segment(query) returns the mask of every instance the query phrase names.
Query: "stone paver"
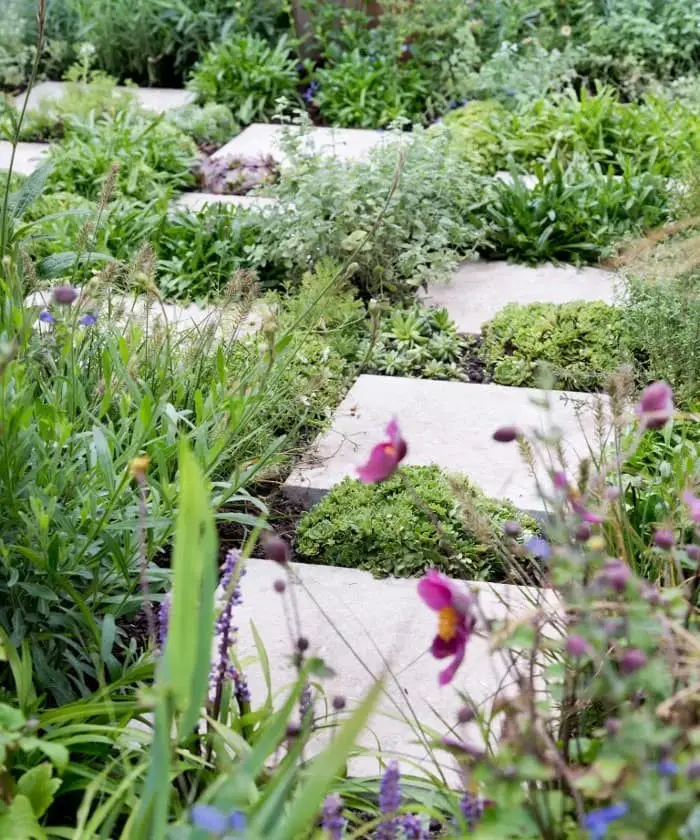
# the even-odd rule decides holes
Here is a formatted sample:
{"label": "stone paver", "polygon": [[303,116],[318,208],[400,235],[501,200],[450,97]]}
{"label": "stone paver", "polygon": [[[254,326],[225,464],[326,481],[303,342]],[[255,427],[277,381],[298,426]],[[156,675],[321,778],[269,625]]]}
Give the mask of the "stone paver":
{"label": "stone paver", "polygon": [[[115,91],[121,92],[130,91],[145,110],[161,113],[194,103],[196,98],[194,92],[178,89],[156,88],[142,88],[118,86]],[[46,81],[35,86],[30,93],[28,105],[28,109],[35,109],[42,100],[57,100],[61,98],[68,88],[70,83]],[[21,107],[24,100],[24,94],[20,94],[15,99],[17,107]]]}
{"label": "stone paver", "polygon": [[355,477],[355,468],[364,462],[373,446],[385,438],[384,429],[391,417],[396,416],[409,447],[405,464],[426,465],[434,463],[447,470],[465,475],[490,496],[508,498],[522,510],[543,516],[544,507],[528,469],[520,459],[517,444],[500,444],[492,440],[492,434],[499,426],[516,424],[525,430],[547,431],[553,423],[563,432],[570,469],[574,469],[579,458],[588,452],[586,440],[595,441],[593,407],[599,400],[593,395],[551,391],[551,417],[532,403],[533,398],[541,398],[543,392],[533,389],[369,375],[361,375],[334,414],[332,428],[320,436],[286,481],[286,494],[306,504],[313,504],[334,485],[347,476]]}
{"label": "stone paver", "polygon": [[[510,172],[506,171],[497,171],[493,177],[505,183],[509,184],[513,183],[514,179]],[[524,184],[526,186],[530,188],[534,187],[537,183],[537,176],[530,174],[520,175],[520,179]]]}
{"label": "stone paver", "polygon": [[[363,736],[362,745],[375,751],[381,748],[383,760],[402,757],[405,770],[415,773],[416,767],[408,761],[417,761],[428,771],[439,772],[434,762],[450,777],[454,762],[446,752],[433,751],[434,760],[410,726],[415,716],[440,737],[447,733],[444,721],[453,726],[461,704],[455,690],[465,691],[479,708],[489,703],[499,690],[509,691],[513,673],[500,655],[490,655],[487,641],[477,635],[470,641],[464,663],[452,686],[440,688],[437,678],[445,663],[438,662],[427,652],[436,630],[436,616],[418,600],[415,580],[374,580],[368,573],[355,570],[304,564],[292,565],[301,583],[293,584],[299,611],[301,632],[310,642],[309,655],[321,656],[337,675],[321,681],[328,701],[337,694],[345,696],[350,712],[388,665],[390,669],[383,698],[370,721],[370,730]],[[273,589],[274,581],[285,575],[278,565],[270,561],[252,559],[241,583],[243,604],[235,609],[235,622],[239,629],[239,650],[256,706],[266,695],[265,685],[258,659],[250,623],[254,622],[269,658],[273,692],[281,692],[296,679],[291,661],[292,647],[282,599]],[[545,592],[512,586],[477,583],[472,586],[477,591],[483,617],[495,620],[531,610],[536,600],[545,598]],[[378,761],[370,755],[351,760],[350,770],[353,775],[378,773]],[[316,716],[324,717],[325,708],[323,698],[315,705]],[[319,734],[320,746],[327,744],[329,732]],[[474,729],[468,735],[471,741],[480,741]],[[550,607],[556,602],[548,595]],[[477,634],[484,624],[479,620]]]}
{"label": "stone paver", "polygon": [[[373,148],[389,143],[399,142],[395,135],[380,131],[318,127],[312,127],[304,134],[303,147],[306,151],[314,151],[322,155],[333,156],[343,160],[359,160],[365,158]],[[214,154],[213,158],[228,157],[256,157],[270,155],[282,165],[288,164],[288,159],[281,147],[281,140],[286,127],[272,124],[257,123],[251,125]],[[408,142],[408,138],[401,137],[402,141]],[[292,132],[299,130],[291,127]]]}
{"label": "stone paver", "polygon": [[206,206],[214,204],[220,204],[258,210],[268,208],[277,204],[276,199],[268,197],[254,196],[221,195],[217,194],[197,192],[189,192],[181,195],[178,200],[176,206],[198,212]]}
{"label": "stone paver", "polygon": [[[48,151],[50,145],[41,143],[32,143],[22,142],[17,144],[17,149],[14,162],[13,172],[24,175],[30,175],[41,163],[42,159]],[[12,151],[12,147],[9,141],[0,141],[0,171],[9,169]]]}
{"label": "stone paver", "polygon": [[[254,333],[260,329],[267,312],[262,304],[255,305],[243,319],[235,306],[225,308],[201,305],[194,303],[186,305],[166,302],[162,304],[152,301],[147,302],[145,297],[112,295],[110,301],[102,300],[95,306],[89,301],[80,307],[87,312],[96,311],[105,317],[109,312],[112,325],[127,326],[131,324],[149,325],[153,328],[167,324],[174,333],[182,335],[190,332],[197,334],[210,329],[221,339],[241,338]],[[25,304],[29,307],[36,307],[37,311],[51,306],[51,292],[38,291],[26,297]],[[51,329],[46,324],[39,324],[43,330]]]}
{"label": "stone paver", "polygon": [[428,306],[445,307],[461,332],[478,333],[484,324],[508,303],[530,304],[535,302],[552,303],[563,303],[577,300],[615,302],[615,273],[592,267],[580,269],[570,265],[556,266],[548,263],[534,268],[500,261],[481,261],[463,263],[454,274],[449,285],[431,285],[423,300]]}

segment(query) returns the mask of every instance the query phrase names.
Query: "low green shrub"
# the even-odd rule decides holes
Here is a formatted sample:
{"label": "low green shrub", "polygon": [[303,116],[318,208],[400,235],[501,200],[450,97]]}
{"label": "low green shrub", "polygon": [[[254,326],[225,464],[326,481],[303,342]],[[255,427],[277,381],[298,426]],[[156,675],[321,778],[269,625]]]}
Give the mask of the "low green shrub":
{"label": "low green shrub", "polygon": [[299,79],[290,43],[284,35],[272,46],[259,36],[247,35],[231,35],[211,48],[194,70],[188,85],[201,102],[214,102],[228,106],[237,122],[243,125],[257,121],[269,121],[277,109],[277,101],[282,97],[291,100],[296,99]]}
{"label": "low green shrub", "polygon": [[632,277],[629,282],[625,306],[622,311],[624,344],[636,362],[642,384],[662,378],[673,386],[679,405],[688,406],[700,400],[700,273],[697,269],[687,275],[653,280],[642,277]]}
{"label": "low green shrub", "polygon": [[364,370],[371,373],[398,376],[410,376],[434,379],[458,380],[466,378],[458,365],[465,351],[465,342],[457,333],[457,328],[445,309],[428,309],[416,305],[408,309],[395,309],[379,321],[377,335],[360,346],[360,357],[364,362]]}
{"label": "low green shrub", "polygon": [[492,174],[506,166],[508,149],[503,139],[505,127],[508,123],[509,113],[505,107],[496,100],[474,100],[450,112],[440,121],[450,129],[450,145],[460,157],[473,165],[481,172]]}
{"label": "low green shrub", "polygon": [[181,133],[192,137],[198,145],[209,147],[220,147],[236,136],[241,128],[234,119],[230,109],[225,105],[214,103],[208,103],[203,106],[189,105],[169,111],[166,116],[167,121],[173,124]]}
{"label": "low green shrub", "polygon": [[83,123],[72,123],[62,143],[51,146],[49,158],[53,166],[48,185],[55,191],[73,192],[93,200],[98,198],[115,164],[119,167],[114,184],[113,194],[144,200],[152,199],[156,194],[181,189],[195,182],[191,170],[195,159],[196,149],[194,142],[161,118],[144,116],[134,111],[121,111],[112,116],[89,116]]}
{"label": "low green shrub", "polygon": [[[507,573],[493,545],[501,541],[503,523],[508,520],[519,520],[525,531],[536,532],[535,521],[517,512],[511,503],[487,498],[465,479],[455,478],[455,491],[450,480],[437,466],[408,467],[381,484],[368,485],[347,477],[299,520],[296,536],[296,551],[301,559],[331,565],[365,569],[381,576],[416,576],[431,566],[461,579],[502,580]],[[475,512],[483,525],[478,536],[466,523],[460,505],[469,506],[470,520]],[[434,520],[440,521],[440,530],[435,527]]]}
{"label": "low green shrub", "polygon": [[486,244],[480,249],[485,255],[510,258],[517,261],[535,263],[547,260],[559,260],[577,263],[593,262],[610,252],[612,245],[625,237],[659,225],[668,217],[670,195],[665,179],[638,168],[629,161],[621,162],[621,175],[576,155],[565,168],[556,159],[532,167],[537,180],[533,186],[526,185],[513,168],[513,183],[499,182],[494,185],[496,197],[486,208],[483,217],[488,231]]}
{"label": "low green shrub", "polygon": [[553,376],[558,388],[587,391],[599,390],[610,373],[620,365],[622,359],[621,340],[623,316],[618,309],[600,302],[579,301],[562,304],[535,303],[526,305],[509,304],[483,327],[483,358],[495,382],[505,385],[536,386],[547,371]]}

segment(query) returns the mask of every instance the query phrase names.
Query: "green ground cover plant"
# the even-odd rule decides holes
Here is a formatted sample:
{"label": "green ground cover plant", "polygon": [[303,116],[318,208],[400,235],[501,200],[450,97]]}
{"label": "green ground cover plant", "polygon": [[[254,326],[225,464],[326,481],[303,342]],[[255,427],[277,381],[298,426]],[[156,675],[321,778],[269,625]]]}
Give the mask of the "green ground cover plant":
{"label": "green ground cover plant", "polygon": [[535,303],[526,305],[509,304],[484,326],[481,353],[494,382],[505,385],[532,387],[538,385],[547,374],[552,377],[558,388],[573,390],[590,391],[600,390],[611,372],[618,368],[624,360],[622,345],[623,316],[618,308],[599,302],[578,302],[560,304]]}
{"label": "green ground cover plant", "polygon": [[526,535],[533,536],[537,530],[536,522],[518,512],[510,503],[486,497],[464,479],[447,477],[437,466],[404,468],[403,475],[375,485],[366,485],[355,479],[347,478],[337,485],[298,522],[295,547],[299,558],[306,561],[367,570],[378,576],[418,576],[428,567],[435,567],[457,578],[487,580],[502,580],[508,575],[495,547],[501,540],[503,524],[511,519],[519,521]]}

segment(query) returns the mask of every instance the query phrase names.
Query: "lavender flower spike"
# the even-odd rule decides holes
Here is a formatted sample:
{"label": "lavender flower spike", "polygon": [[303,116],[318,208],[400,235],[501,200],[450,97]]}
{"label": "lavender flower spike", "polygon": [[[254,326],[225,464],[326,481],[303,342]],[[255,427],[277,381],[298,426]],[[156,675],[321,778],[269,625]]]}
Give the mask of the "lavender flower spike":
{"label": "lavender flower spike", "polygon": [[380,823],[375,834],[375,840],[397,840],[400,821],[397,812],[401,804],[400,775],[399,765],[395,760],[388,764],[381,782],[379,797],[379,806],[382,815],[390,815]]}
{"label": "lavender flower spike", "polygon": [[[210,675],[210,699],[216,703],[227,680],[235,680],[236,670],[231,663],[230,650],[235,640],[237,629],[232,623],[233,613],[233,608],[242,602],[239,580],[245,570],[238,571],[241,559],[240,552],[232,550],[227,553],[222,568],[220,586],[224,594],[224,599],[221,610],[215,624],[215,630],[216,652]],[[231,590],[234,579],[235,584]]]}
{"label": "lavender flower spike", "polygon": [[322,829],[328,834],[328,840],[341,840],[343,835],[346,821],[343,816],[343,802],[341,797],[336,794],[330,794],[325,798],[322,815]]}
{"label": "lavender flower spike", "polygon": [[161,654],[164,652],[167,639],[169,623],[170,599],[170,595],[169,593],[164,596],[159,609],[158,618],[158,636],[159,650]]}

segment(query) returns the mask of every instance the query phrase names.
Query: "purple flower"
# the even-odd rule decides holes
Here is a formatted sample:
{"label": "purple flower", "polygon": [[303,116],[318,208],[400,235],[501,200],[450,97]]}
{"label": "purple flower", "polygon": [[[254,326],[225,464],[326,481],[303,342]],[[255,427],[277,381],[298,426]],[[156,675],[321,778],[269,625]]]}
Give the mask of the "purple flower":
{"label": "purple flower", "polygon": [[167,638],[169,622],[170,600],[170,594],[166,594],[162,601],[159,609],[158,618],[159,646],[161,654],[165,649]]}
{"label": "purple flower", "polygon": [[317,81],[312,81],[307,87],[302,96],[305,102],[309,103],[313,100],[315,95],[320,87],[320,83]]}
{"label": "purple flower", "polygon": [[696,496],[690,491],[686,491],[683,495],[683,499],[690,509],[690,520],[697,524],[700,524],[700,497]]}
{"label": "purple flower", "polygon": [[470,791],[466,791],[459,803],[460,810],[468,826],[470,831],[473,831],[483,815],[485,804],[483,797]]}
{"label": "purple flower", "polygon": [[525,544],[525,547],[529,553],[538,558],[543,559],[551,558],[552,552],[550,544],[544,539],[540,537],[534,537]]}
{"label": "purple flower", "polygon": [[580,635],[573,634],[568,637],[565,644],[566,652],[570,655],[576,658],[582,657],[588,654],[590,647],[587,641]]}
{"label": "purple flower", "polygon": [[43,310],[39,315],[39,321],[46,324],[52,325],[56,323],[56,318],[47,310]]}
{"label": "purple flower", "polygon": [[235,695],[240,710],[245,705],[249,705],[251,702],[251,696],[246,677],[237,669],[234,669],[233,676]]}
{"label": "purple flower", "polygon": [[423,840],[427,837],[421,818],[417,815],[411,814],[406,814],[402,820],[402,826],[405,840]]}
{"label": "purple flower", "polygon": [[505,535],[513,538],[517,538],[521,534],[522,530],[519,522],[513,520],[505,521],[503,528]]}
{"label": "purple flower", "polygon": [[689,544],[685,546],[685,549],[688,559],[694,562],[700,561],[700,546],[695,544]]}
{"label": "purple flower", "polygon": [[376,445],[372,450],[366,463],[356,470],[362,483],[375,483],[383,481],[392,475],[407,453],[407,445],[401,434],[397,421],[394,417],[386,427],[387,440]]}
{"label": "purple flower", "polygon": [[95,325],[97,321],[97,314],[87,313],[81,317],[78,322],[79,325],[85,327],[90,327]]}
{"label": "purple flower", "polygon": [[381,814],[386,816],[379,825],[375,834],[375,840],[394,840],[398,837],[399,819],[396,814],[401,804],[400,775],[399,767],[397,761],[392,761],[387,766],[380,785],[379,804]]}
{"label": "purple flower", "polygon": [[195,804],[190,811],[190,818],[193,825],[216,837],[220,837],[231,832],[238,833],[244,831],[246,824],[245,816],[240,811],[233,811],[227,814],[214,806],[203,804]]}
{"label": "purple flower", "polygon": [[628,648],[623,652],[619,663],[621,671],[625,674],[630,674],[634,673],[646,665],[648,660],[647,656],[641,649],[635,648]]}
{"label": "purple flower", "polygon": [[306,681],[301,693],[299,703],[299,711],[302,724],[303,724],[308,720],[313,720],[313,699],[311,685]]}
{"label": "purple flower", "polygon": [[657,770],[660,775],[666,777],[672,777],[676,775],[678,771],[678,765],[671,758],[664,758],[659,761],[657,765]]}
{"label": "purple flower", "polygon": [[52,293],[53,299],[56,304],[63,305],[70,305],[75,302],[78,296],[78,290],[69,285],[61,285],[53,288]]}
{"label": "purple flower", "polygon": [[569,480],[564,471],[555,471],[552,475],[552,481],[555,488],[559,490],[568,490],[569,486]]}
{"label": "purple flower", "polygon": [[[227,554],[222,565],[222,573],[220,583],[225,599],[220,613],[215,623],[216,653],[210,675],[210,695],[213,702],[220,696],[224,685],[227,680],[235,681],[237,672],[231,663],[230,650],[234,642],[237,628],[232,625],[233,608],[242,602],[240,587],[240,578],[245,572],[244,568],[239,571],[239,566],[241,559],[240,552],[231,549]],[[231,584],[236,581],[231,590]]]}
{"label": "purple flower", "polygon": [[624,592],[632,576],[632,574],[628,566],[620,558],[614,558],[606,561],[604,568],[599,574],[598,579],[618,593]]}
{"label": "purple flower", "polygon": [[636,412],[640,417],[643,427],[647,429],[655,429],[663,427],[673,415],[674,409],[672,389],[666,382],[658,381],[647,387],[644,391],[637,407]]}
{"label": "purple flower", "polygon": [[594,513],[587,509],[580,499],[571,498],[571,506],[574,512],[585,522],[593,524],[600,524],[605,520],[601,515]]}
{"label": "purple flower", "polygon": [[590,812],[585,818],[584,825],[589,833],[589,840],[602,840],[606,837],[609,824],[625,816],[628,810],[628,806],[624,803],[610,805]]}
{"label": "purple flower", "polygon": [[322,828],[328,835],[329,840],[341,840],[344,830],[346,821],[343,816],[343,802],[340,796],[336,794],[331,794],[326,797],[324,802],[322,814]]}
{"label": "purple flower", "polygon": [[653,540],[656,547],[663,550],[670,550],[674,544],[674,536],[672,531],[668,529],[659,529],[655,531]]}

